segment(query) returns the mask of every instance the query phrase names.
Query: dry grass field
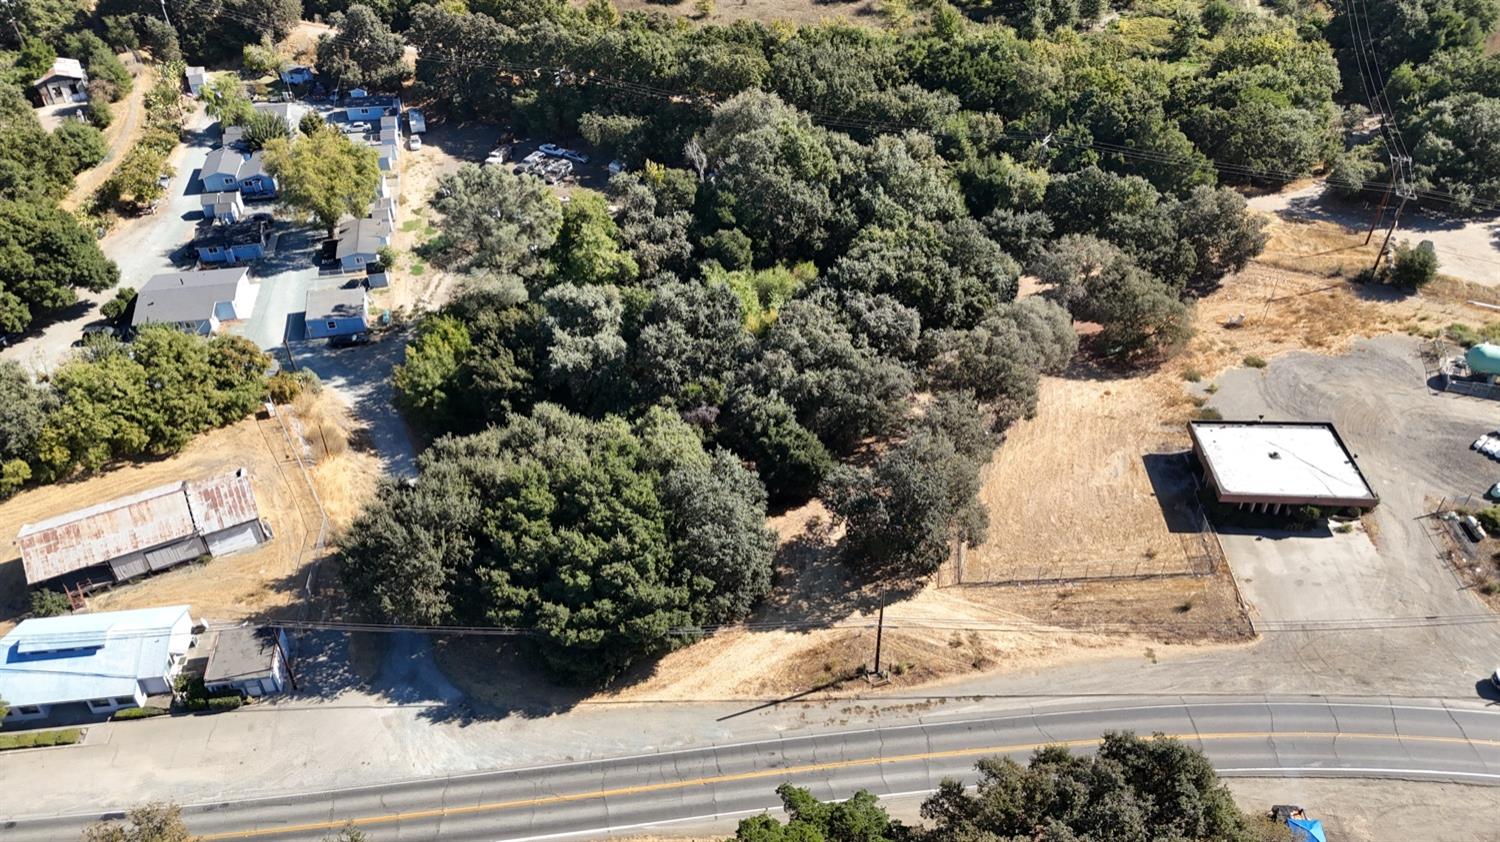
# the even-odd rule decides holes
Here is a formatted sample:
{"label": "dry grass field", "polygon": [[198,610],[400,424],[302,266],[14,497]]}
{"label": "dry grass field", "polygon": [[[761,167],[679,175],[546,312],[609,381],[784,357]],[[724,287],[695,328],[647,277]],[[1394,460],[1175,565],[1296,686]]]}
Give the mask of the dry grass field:
{"label": "dry grass field", "polygon": [[[1389,333],[1431,333],[1457,320],[1480,324],[1496,315],[1464,303],[1487,290],[1460,282],[1440,281],[1420,295],[1402,296],[1383,289],[1363,289],[1343,279],[1278,268],[1306,261],[1307,242],[1282,236],[1275,228],[1266,261],[1253,264],[1196,304],[1196,335],[1183,352],[1160,367],[1118,373],[1080,369],[1044,380],[1036,417],[1016,424],[984,473],[980,495],[992,519],[987,542],[966,554],[963,581],[1023,578],[1047,571],[1104,571],[1139,565],[1142,572],[1181,564],[1179,537],[1168,530],[1142,455],[1188,448],[1185,426],[1218,373],[1296,349],[1339,354],[1356,338]],[[1243,315],[1240,326],[1228,326]]]}
{"label": "dry grass field", "polygon": [[[322,519],[279,421],[262,415],[201,436],[175,457],[119,467],[88,478],[27,490],[0,504],[0,533],[12,539],[22,525],[178,480],[205,477],[243,467],[248,469],[262,518],[270,525],[275,537],[256,549],[174,569],[97,593],[88,600],[91,610],[118,610],[179,603],[191,604],[194,617],[233,619],[277,616],[299,602],[308,569],[318,556],[314,549]],[[301,400],[295,412],[282,407],[281,415],[314,444],[304,455],[335,530],[344,527],[373,487],[379,469],[373,456],[349,448],[342,411],[327,397]],[[0,630],[7,628],[27,610],[28,598],[21,563],[11,543],[0,562]]]}

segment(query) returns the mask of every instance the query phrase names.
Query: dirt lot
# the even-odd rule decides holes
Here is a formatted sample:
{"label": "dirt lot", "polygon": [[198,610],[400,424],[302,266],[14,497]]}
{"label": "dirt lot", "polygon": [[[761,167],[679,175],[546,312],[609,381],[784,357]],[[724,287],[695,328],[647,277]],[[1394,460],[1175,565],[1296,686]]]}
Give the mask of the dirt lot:
{"label": "dirt lot", "polygon": [[[1191,642],[1237,643],[1250,636],[1228,577],[1120,583],[1085,583],[1065,588],[925,587],[913,593],[885,591],[850,578],[831,555],[837,536],[826,529],[827,513],[817,501],[772,520],[782,538],[775,590],[749,622],[753,624],[812,623],[816,628],[729,629],[671,654],[591,700],[595,702],[665,700],[761,699],[813,692],[835,695],[871,689],[856,673],[873,662],[876,609],[886,603],[882,665],[892,672],[888,689],[897,690],[963,676],[1038,668],[1098,657],[1153,656],[1153,646]],[[450,679],[482,705],[552,708],[580,698],[555,688],[519,651],[492,637],[453,640],[439,648],[439,660]],[[497,662],[505,679],[495,680]],[[1131,623],[1151,630],[1140,634]]]}
{"label": "dirt lot", "polygon": [[[299,600],[309,565],[319,556],[313,549],[322,520],[278,420],[261,416],[199,437],[182,453],[166,459],[118,468],[87,479],[28,490],[0,504],[0,534],[14,536],[21,525],[177,480],[209,476],[241,466],[249,469],[261,517],[270,524],[275,537],[256,549],[176,569],[95,594],[88,600],[93,610],[117,610],[177,603],[190,603],[195,617],[238,619],[280,615]],[[342,528],[374,485],[378,470],[371,455],[349,449],[342,419],[326,398],[302,402],[303,418],[282,410],[315,445],[302,457],[319,459],[312,476],[335,529]],[[27,608],[28,598],[19,556],[0,561],[0,632],[9,627]]]}
{"label": "dirt lot", "polygon": [[[1036,418],[1016,424],[984,473],[981,497],[990,513],[989,541],[967,553],[963,581],[1035,576],[1039,570],[1107,571],[1111,566],[1171,567],[1182,563],[1181,541],[1167,526],[1145,454],[1187,449],[1185,425],[1212,391],[1212,379],[1225,370],[1304,348],[1326,354],[1343,352],[1357,337],[1387,333],[1431,333],[1454,321],[1483,322],[1494,314],[1462,303],[1472,295],[1472,287],[1453,283],[1413,297],[1397,297],[1342,281],[1256,263],[1197,304],[1196,336],[1182,354],[1159,368],[1125,372],[1076,369],[1061,377],[1044,379]],[[1224,326],[1243,314],[1241,327]]]}
{"label": "dirt lot", "polygon": [[485,124],[455,125],[445,123],[432,125],[423,136],[423,145],[419,150],[402,152],[398,199],[398,224],[391,244],[400,256],[391,277],[391,288],[380,295],[382,307],[410,312],[436,308],[446,301],[457,277],[430,264],[412,252],[413,248],[433,238],[438,233],[433,226],[435,215],[429,204],[439,178],[458,169],[462,163],[482,161],[498,139],[499,129]]}
{"label": "dirt lot", "polygon": [[122,100],[111,105],[112,122],[103,132],[107,150],[106,155],[99,165],[78,174],[70,191],[59,203],[65,209],[76,210],[111,176],[120,162],[145,131],[144,95],[154,81],[154,73],[145,71],[128,52],[118,57],[133,77],[132,91]]}

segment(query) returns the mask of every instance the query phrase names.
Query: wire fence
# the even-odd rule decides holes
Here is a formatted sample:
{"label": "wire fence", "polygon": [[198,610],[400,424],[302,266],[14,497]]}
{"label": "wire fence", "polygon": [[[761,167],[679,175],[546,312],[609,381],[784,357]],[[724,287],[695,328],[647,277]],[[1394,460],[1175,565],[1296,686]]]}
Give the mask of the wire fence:
{"label": "wire fence", "polygon": [[1172,480],[1180,486],[1172,493],[1162,491],[1157,494],[1168,528],[1177,540],[1177,552],[1153,550],[1134,558],[1100,559],[1070,558],[1034,564],[1001,563],[999,572],[993,572],[990,565],[969,561],[967,547],[959,546],[953,558],[938,571],[937,582],[940,587],[963,586],[999,586],[1063,584],[1082,581],[1137,580],[1213,576],[1223,568],[1225,558],[1218,534],[1198,498],[1199,484],[1188,453],[1156,454],[1174,463]]}

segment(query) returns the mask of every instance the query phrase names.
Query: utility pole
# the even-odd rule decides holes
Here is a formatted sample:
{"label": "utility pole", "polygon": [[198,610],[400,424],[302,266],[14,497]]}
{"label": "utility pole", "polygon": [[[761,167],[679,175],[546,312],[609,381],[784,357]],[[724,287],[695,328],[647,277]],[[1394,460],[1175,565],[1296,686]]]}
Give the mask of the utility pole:
{"label": "utility pole", "polygon": [[1378,271],[1381,261],[1384,257],[1398,223],[1400,215],[1408,200],[1414,195],[1407,186],[1403,185],[1400,202],[1397,206],[1390,225],[1379,252],[1372,266],[1371,271]]}
{"label": "utility pole", "polygon": [[175,29],[168,15],[166,3],[166,0],[160,0],[160,5],[164,20],[167,24]]}
{"label": "utility pole", "polygon": [[1397,172],[1394,160],[1393,159],[1391,169],[1391,179],[1386,191],[1384,191],[1374,219],[1368,232],[1364,245],[1368,245],[1372,238],[1375,231],[1383,219],[1384,212],[1397,178]]}
{"label": "utility pole", "polygon": [[874,666],[873,675],[877,677],[881,676],[881,663],[883,628],[883,620],[884,606],[882,605],[878,610],[877,631],[875,645]]}

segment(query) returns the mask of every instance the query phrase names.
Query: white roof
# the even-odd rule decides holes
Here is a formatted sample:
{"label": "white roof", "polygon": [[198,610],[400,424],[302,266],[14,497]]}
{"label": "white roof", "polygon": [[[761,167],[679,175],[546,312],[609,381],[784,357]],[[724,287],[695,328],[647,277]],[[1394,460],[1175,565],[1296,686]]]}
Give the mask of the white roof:
{"label": "white roof", "polygon": [[86,75],[79,60],[71,58],[57,57],[48,72],[32,84],[38,84],[49,79],[57,77],[76,79],[85,79]]}
{"label": "white roof", "polygon": [[1276,498],[1337,499],[1374,499],[1375,495],[1331,425],[1314,423],[1196,422],[1189,426],[1201,457],[1212,474],[1221,495]]}
{"label": "white roof", "polygon": [[11,706],[67,703],[82,700],[134,695],[139,680],[166,674],[173,645],[172,628],[189,613],[187,604],[167,607],[25,620],[0,640],[0,694]]}

